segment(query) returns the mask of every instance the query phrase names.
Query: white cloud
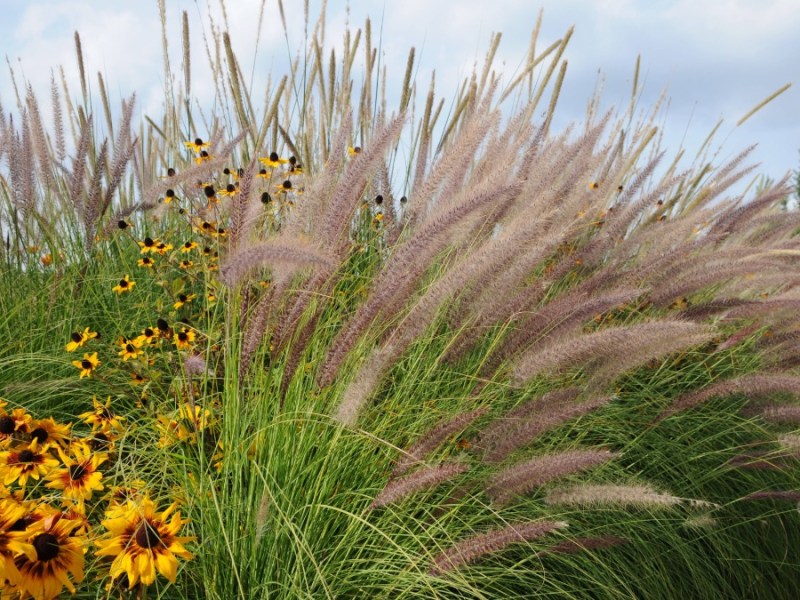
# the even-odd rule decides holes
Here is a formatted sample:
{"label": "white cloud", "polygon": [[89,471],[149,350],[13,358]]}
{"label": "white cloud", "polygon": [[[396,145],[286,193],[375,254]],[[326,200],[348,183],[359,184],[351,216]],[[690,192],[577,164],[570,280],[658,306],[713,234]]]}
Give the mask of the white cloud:
{"label": "white cloud", "polygon": [[[491,0],[407,0],[403,2],[350,1],[349,17],[340,2],[328,4],[327,43],[336,45],[339,57],[345,24],[360,28],[368,12],[372,20],[374,47],[380,44],[382,64],[388,64],[393,84],[399,89],[410,45],[417,47],[418,85],[424,94],[433,68],[437,70],[437,91],[449,96],[476,65],[479,69],[492,32],[503,31],[503,39],[495,65],[510,79],[524,58],[540,4],[545,8],[539,48],[544,48],[573,24],[577,27],[566,54],[570,66],[560,104],[561,121],[581,118],[588,98],[602,71],[608,103],[627,101],[636,55],[642,54],[643,104],[652,103],[666,86],[672,99],[666,127],[675,133],[668,141],[678,143],[692,116],[688,144],[698,143],[721,115],[732,124],[754,104],[788,81],[797,85],[732,135],[732,143],[764,140],[757,157],[774,173],[796,166],[800,129],[797,108],[800,104],[800,15],[796,0],[604,0]],[[0,0],[5,22],[0,23],[0,49],[43,96],[47,94],[51,67],[64,63],[75,96],[77,91],[73,30],[81,31],[88,76],[96,89],[96,71],[103,71],[113,103],[137,89],[142,111],[157,115],[162,101],[163,75],[157,2],[93,2],[73,0]],[[290,34],[287,48],[276,3],[267,0],[258,46],[256,40],[260,0],[227,0],[227,17],[233,45],[248,80],[252,69],[257,98],[270,73],[277,80],[288,70],[287,62],[303,44],[303,2],[284,3]],[[205,5],[187,0],[167,1],[171,67],[180,80],[180,11],[189,11],[192,32],[193,88],[204,102],[210,102],[214,83],[206,68],[204,37],[211,38]],[[12,104],[6,74],[0,73],[3,104]],[[215,26],[224,26],[217,2],[210,0]],[[322,0],[311,0],[312,24]]]}

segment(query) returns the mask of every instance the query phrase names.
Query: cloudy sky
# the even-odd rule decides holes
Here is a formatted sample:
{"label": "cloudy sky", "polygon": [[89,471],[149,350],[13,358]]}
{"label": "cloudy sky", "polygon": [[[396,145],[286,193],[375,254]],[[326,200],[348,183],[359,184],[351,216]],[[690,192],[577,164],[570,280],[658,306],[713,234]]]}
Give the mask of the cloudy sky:
{"label": "cloudy sky", "polygon": [[[682,144],[692,156],[714,125],[724,119],[717,141],[724,146],[718,159],[729,158],[752,143],[759,143],[750,160],[761,163],[760,171],[775,178],[800,166],[800,0],[444,0],[340,0],[328,1],[327,43],[339,45],[346,23],[360,28],[368,14],[373,21],[373,39],[381,35],[382,59],[390,72],[402,79],[409,47],[415,45],[419,61],[418,80],[423,88],[436,68],[438,93],[448,96],[483,57],[492,32],[504,32],[496,66],[511,80],[525,56],[539,9],[545,10],[539,48],[561,37],[572,24],[576,29],[566,53],[569,67],[558,110],[557,126],[581,119],[593,90],[602,80],[604,103],[609,106],[628,103],[636,57],[641,54],[642,108],[650,107],[665,90],[670,100],[663,124],[667,146],[674,151]],[[76,77],[73,34],[80,30],[88,73],[102,72],[114,104],[136,91],[142,113],[159,113],[163,86],[159,14],[156,0],[0,0],[0,51],[19,76],[24,75],[43,100],[48,94],[51,68],[62,63],[69,78]],[[271,70],[278,79],[284,72],[288,53],[275,0],[267,0],[259,48],[254,47],[260,0],[226,0],[227,15],[235,50],[246,73],[252,68],[254,88],[263,87]],[[193,87],[200,96],[212,88],[203,78],[201,42],[209,10],[220,20],[219,0],[165,0],[174,70],[180,67],[180,14],[188,10],[193,34]],[[292,53],[303,45],[303,1],[285,1]],[[754,105],[788,82],[794,86],[738,128],[734,125]],[[8,109],[15,103],[6,64],[0,73],[0,100]],[[311,0],[312,22],[322,2]]]}

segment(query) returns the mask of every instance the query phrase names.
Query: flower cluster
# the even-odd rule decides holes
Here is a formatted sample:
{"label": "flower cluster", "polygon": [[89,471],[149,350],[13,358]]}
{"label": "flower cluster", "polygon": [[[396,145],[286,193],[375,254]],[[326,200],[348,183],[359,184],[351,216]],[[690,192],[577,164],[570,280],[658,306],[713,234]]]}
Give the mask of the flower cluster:
{"label": "flower cluster", "polygon": [[148,585],[155,581],[156,571],[174,583],[177,571],[177,558],[191,559],[192,555],[181,545],[194,538],[177,535],[185,524],[174,504],[160,515],[145,490],[128,491],[126,502],[120,503],[120,487],[109,485],[106,473],[119,459],[116,443],[126,432],[125,417],[114,413],[109,397],[104,403],[93,398],[93,409],[79,415],[80,424],[62,423],[51,417],[37,419],[23,408],[10,408],[6,401],[0,400],[0,567],[3,595],[49,599],[59,596],[65,587],[71,592],[84,580],[85,554],[94,544],[97,557],[109,557],[113,561],[106,567],[112,582],[124,575],[129,588],[137,584]]}

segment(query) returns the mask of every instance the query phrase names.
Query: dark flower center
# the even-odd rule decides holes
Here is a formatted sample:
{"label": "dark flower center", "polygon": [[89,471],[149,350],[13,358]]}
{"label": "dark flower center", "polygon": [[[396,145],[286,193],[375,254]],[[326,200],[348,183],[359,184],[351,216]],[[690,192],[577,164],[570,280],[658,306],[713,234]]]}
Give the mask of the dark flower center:
{"label": "dark flower center", "polygon": [[145,247],[150,247],[154,246],[155,243],[153,239],[149,237],[147,237],[144,239],[144,243]]}
{"label": "dark flower center", "polygon": [[180,332],[178,335],[178,339],[182,342],[186,342],[188,339],[188,334],[185,332]]}
{"label": "dark flower center", "polygon": [[175,196],[175,193],[173,189],[167,189],[165,193],[166,197],[167,197],[171,198]]}
{"label": "dark flower center", "polygon": [[155,334],[156,333],[152,329],[148,327],[143,332],[146,338],[150,338],[154,336]]}
{"label": "dark flower center", "polygon": [[129,353],[135,353],[135,347],[131,344],[127,344],[125,348],[126,352]]}
{"label": "dark flower center", "polygon": [[384,200],[383,196],[379,194],[375,198],[375,203],[378,205],[382,204],[383,200]]}
{"label": "dark flower center", "polygon": [[269,193],[267,192],[263,192],[261,196],[261,202],[265,204],[266,204],[270,203],[272,199]]}
{"label": "dark flower center", "polygon": [[154,527],[145,519],[139,525],[135,534],[135,540],[140,547],[150,549],[158,546],[162,541],[155,527]]}
{"label": "dark flower center", "polygon": [[81,366],[82,368],[87,370],[92,368],[92,364],[90,360],[85,359],[81,361]]}
{"label": "dark flower center", "polygon": [[77,464],[69,466],[69,474],[71,480],[76,481],[82,479],[86,473],[86,469],[83,464]]}
{"label": "dark flower center", "polygon": [[213,186],[212,185],[208,185],[204,187],[204,193],[207,198],[211,198],[215,196],[215,190]]}
{"label": "dark flower center", "polygon": [[195,145],[199,146],[203,144],[203,140],[199,137],[194,140]]}
{"label": "dark flower center", "polygon": [[192,247],[192,242],[190,241],[188,241],[184,243],[184,248],[189,249],[193,248]]}
{"label": "dark flower center", "polygon": [[83,339],[81,334],[77,332],[73,332],[70,337],[72,341],[77,343],[82,341],[82,339]]}
{"label": "dark flower center", "polygon": [[168,323],[162,318],[157,319],[157,326],[160,331],[164,332],[168,331],[169,325],[168,327]]}
{"label": "dark flower center", "polygon": [[175,169],[170,167],[167,171],[167,176],[171,177],[175,176],[176,172]]}
{"label": "dark flower center", "polygon": [[224,174],[226,175],[230,175],[231,172],[229,168],[227,167],[225,167],[223,171]]}
{"label": "dark flower center", "polygon": [[10,434],[14,432],[16,427],[14,419],[7,415],[3,415],[5,416],[0,417],[0,433],[5,434]]}
{"label": "dark flower center", "polygon": [[104,447],[110,442],[109,438],[105,434],[101,433],[96,433],[90,441],[90,446],[94,449],[99,449]]}
{"label": "dark flower center", "polygon": [[117,224],[118,228],[121,229],[125,229],[128,227],[128,223],[127,222],[123,220],[119,220]]}
{"label": "dark flower center", "polygon": [[292,188],[292,184],[290,180],[285,180],[282,185],[283,189],[287,190]]}
{"label": "dark flower center", "polygon": [[232,184],[228,184],[226,187],[226,191],[229,193],[233,193],[235,190],[235,186]]}
{"label": "dark flower center", "polygon": [[48,533],[44,533],[35,537],[32,544],[36,551],[38,560],[44,562],[49,561],[59,555],[59,542],[57,537]]}
{"label": "dark flower center", "polygon": [[275,151],[271,152],[269,157],[271,162],[276,162],[279,160],[279,156]]}
{"label": "dark flower center", "polygon": [[402,196],[400,199],[400,202],[403,204],[405,204],[408,200],[406,196]]}
{"label": "dark flower center", "polygon": [[296,165],[297,161],[296,157],[294,156],[290,156],[289,160],[290,164],[295,165]]}
{"label": "dark flower center", "polygon": [[209,156],[207,151],[203,150],[200,154],[201,157],[206,158]]}
{"label": "dark flower center", "polygon": [[30,449],[25,449],[19,453],[18,458],[18,463],[31,463],[35,460],[35,455]]}
{"label": "dark flower center", "polygon": [[178,299],[182,302],[186,302],[187,300],[187,296],[184,294],[179,294]]}
{"label": "dark flower center", "polygon": [[38,443],[42,443],[49,438],[49,434],[45,429],[41,428],[35,428],[31,433],[31,437],[37,440]]}
{"label": "dark flower center", "polygon": [[119,286],[122,288],[127,288],[129,284],[125,279],[122,279],[121,281],[120,279]]}
{"label": "dark flower center", "polygon": [[26,515],[15,522],[7,529],[8,532],[19,531],[24,531],[27,527],[29,525],[35,521],[34,517],[30,515]]}

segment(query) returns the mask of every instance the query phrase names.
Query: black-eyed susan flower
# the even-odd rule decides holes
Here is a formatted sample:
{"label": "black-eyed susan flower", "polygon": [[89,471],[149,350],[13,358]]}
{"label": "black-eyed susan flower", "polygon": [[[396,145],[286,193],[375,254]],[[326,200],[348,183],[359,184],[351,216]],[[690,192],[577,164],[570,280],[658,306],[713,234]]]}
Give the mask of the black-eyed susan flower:
{"label": "black-eyed susan flower", "polygon": [[40,451],[27,448],[21,450],[0,452],[0,466],[4,472],[3,485],[9,485],[15,482],[24,489],[29,478],[37,480],[59,464],[58,460]]}
{"label": "black-eyed susan flower", "polygon": [[216,223],[204,220],[195,225],[196,230],[201,233],[210,235],[216,232]]}
{"label": "black-eyed susan flower", "polygon": [[220,190],[219,195],[224,196],[231,198],[237,195],[239,191],[239,189],[236,185],[232,184],[228,184],[223,190]]}
{"label": "black-eyed susan flower", "polygon": [[7,413],[4,408],[0,408],[0,442],[7,441],[13,436],[29,432],[32,419],[31,415],[22,407],[13,409],[11,413]]}
{"label": "black-eyed susan flower", "polygon": [[97,337],[97,332],[92,332],[88,327],[82,332],[73,332],[70,337],[70,341],[65,348],[67,352],[73,352],[78,348],[84,346],[88,341]]}
{"label": "black-eyed susan flower", "polygon": [[209,153],[205,150],[201,150],[199,154],[194,159],[196,164],[201,164],[214,158]]}
{"label": "black-eyed susan flower", "polygon": [[175,191],[170,188],[165,191],[164,203],[167,204],[171,203],[176,197],[175,195]]}
{"label": "black-eyed susan flower", "polygon": [[173,308],[176,310],[189,303],[196,298],[196,294],[188,294],[180,293],[177,298],[176,302],[173,304]]}
{"label": "black-eyed susan flower", "polygon": [[97,356],[97,352],[90,354],[85,352],[83,359],[72,361],[73,366],[80,369],[80,378],[90,377],[94,371],[101,363]]}
{"label": "black-eyed susan flower", "polygon": [[56,422],[51,416],[47,418],[35,420],[30,423],[30,429],[29,433],[31,440],[29,446],[30,449],[35,450],[39,449],[46,450],[53,447],[64,449],[69,445],[71,434],[71,424],[65,424]]}
{"label": "black-eyed susan flower", "polygon": [[155,261],[150,257],[149,256],[145,256],[138,260],[137,263],[140,266],[146,268],[151,268],[155,265]]}
{"label": "black-eyed susan flower", "polygon": [[192,268],[194,264],[192,260],[183,259],[185,260],[180,261],[179,265],[178,266],[182,269],[187,270]]}
{"label": "black-eyed susan flower", "polygon": [[92,400],[93,404],[93,410],[82,413],[78,417],[91,426],[93,431],[100,431],[110,433],[117,431],[123,431],[124,427],[122,423],[126,418],[116,414],[110,409],[111,399],[109,395],[105,403],[99,402],[95,396]]}
{"label": "black-eyed susan flower", "polygon": [[293,185],[291,180],[287,179],[280,183],[275,186],[278,193],[290,193],[293,189]]}
{"label": "black-eyed susan flower", "polygon": [[259,161],[267,167],[273,169],[278,167],[289,162],[288,159],[280,158],[277,152],[272,151],[268,157],[259,158]]}
{"label": "black-eyed susan flower", "polygon": [[144,254],[155,251],[157,245],[159,241],[148,236],[144,238],[145,239],[137,242],[140,247],[140,253]]}
{"label": "black-eyed susan flower", "polygon": [[53,489],[61,490],[64,498],[73,500],[77,502],[79,512],[84,513],[84,502],[90,499],[94,492],[103,490],[104,486],[101,482],[103,475],[97,468],[109,458],[103,453],[87,451],[80,446],[73,446],[72,457],[63,452],[60,453],[63,464],[63,468],[52,469],[46,478],[48,482],[45,487]]}
{"label": "black-eyed susan flower", "polygon": [[164,242],[160,242],[156,245],[155,252],[162,256],[166,254],[169,251],[173,249],[173,245]]}
{"label": "black-eyed susan flower", "polygon": [[362,151],[361,147],[357,146],[351,146],[349,147],[348,148],[348,155],[352,157],[357,155],[361,153]]}
{"label": "black-eyed susan flower", "polygon": [[271,178],[271,172],[269,171],[265,168],[261,168],[258,173],[257,175],[258,177],[263,179],[267,179]]}
{"label": "black-eyed susan flower", "polygon": [[152,345],[158,343],[159,337],[157,330],[151,327],[146,327],[139,336],[135,337],[135,343],[139,347],[146,345]]}
{"label": "black-eyed susan flower", "polygon": [[199,137],[192,141],[188,141],[184,142],[185,146],[196,153],[199,153],[203,150],[209,147],[210,143],[204,141]]}
{"label": "black-eyed susan flower", "polygon": [[102,521],[102,525],[108,530],[108,534],[96,543],[99,548],[95,553],[99,556],[114,557],[109,573],[113,579],[127,575],[129,589],[140,582],[144,585],[152,585],[158,572],[174,584],[176,578],[179,558],[192,559],[193,555],[183,546],[186,542],[194,541],[194,537],[182,537],[178,535],[182,527],[188,520],[181,519],[180,511],[176,511],[177,503],[173,504],[161,513],[156,513],[156,506],[148,496],[139,503],[128,501],[122,515]]}
{"label": "black-eyed susan flower", "polygon": [[72,593],[76,592],[74,583],[80,583],[84,577],[84,554],[83,547],[87,541],[74,533],[81,528],[81,521],[64,518],[60,512],[34,523],[29,531],[30,535],[30,548],[16,558],[15,563],[20,575],[18,587],[22,597],[30,596],[38,600],[51,600],[60,595],[65,585]]}
{"label": "black-eyed susan flower", "polygon": [[27,511],[24,505],[11,498],[3,498],[0,502],[0,573],[10,586],[15,586],[19,584],[20,576],[13,557],[34,550],[26,541],[28,534],[25,530],[15,530],[15,526],[24,520]]}
{"label": "black-eyed susan flower", "polygon": [[194,332],[184,327],[181,331],[174,335],[173,341],[175,345],[178,349],[183,350],[191,349],[196,337]]}
{"label": "black-eyed susan flower", "polygon": [[187,441],[196,442],[196,437],[195,432],[189,428],[188,423],[176,416],[158,414],[155,425],[160,434],[158,446],[162,448],[166,448],[178,443]]}
{"label": "black-eyed susan flower", "polygon": [[135,281],[131,280],[127,274],[118,282],[118,284],[111,289],[120,295],[126,292],[130,292],[136,284]]}
{"label": "black-eyed susan flower", "polygon": [[195,242],[190,240],[185,242],[184,243],[180,249],[181,254],[182,253],[190,253],[190,252],[198,247],[198,244]]}
{"label": "black-eyed susan flower", "polygon": [[130,359],[136,360],[144,351],[133,342],[133,340],[128,340],[120,344],[121,349],[117,354],[122,358],[123,362],[125,362]]}

